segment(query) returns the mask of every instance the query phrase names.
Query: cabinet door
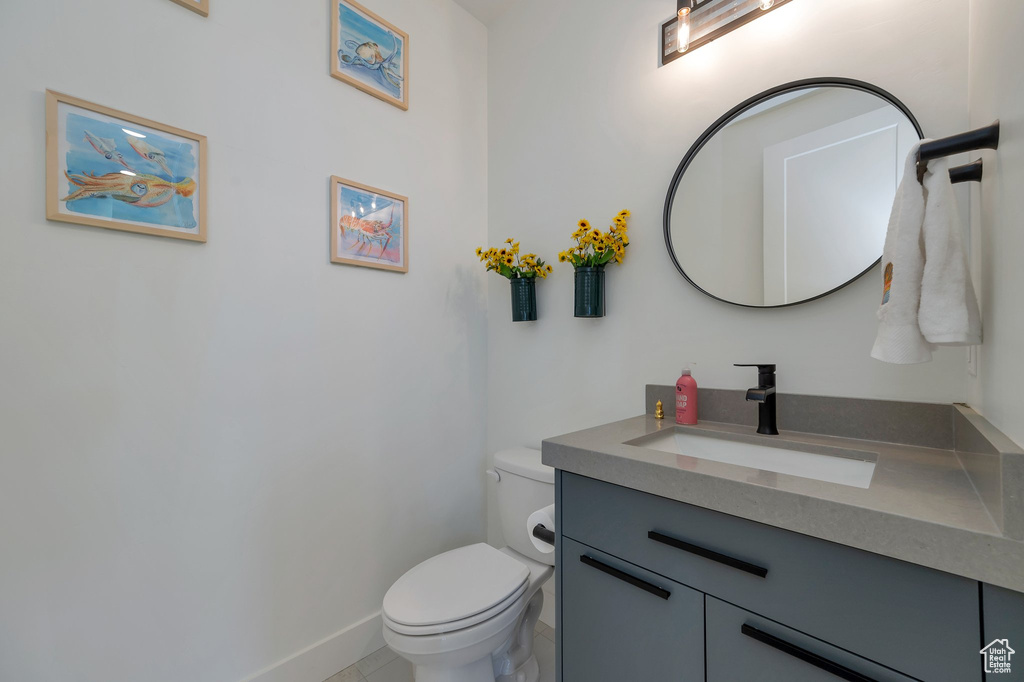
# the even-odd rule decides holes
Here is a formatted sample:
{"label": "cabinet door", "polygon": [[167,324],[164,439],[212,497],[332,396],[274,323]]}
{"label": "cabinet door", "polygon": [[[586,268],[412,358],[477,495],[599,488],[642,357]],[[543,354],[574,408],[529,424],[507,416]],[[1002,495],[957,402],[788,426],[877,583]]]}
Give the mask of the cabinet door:
{"label": "cabinet door", "polygon": [[767,617],[919,679],[940,682],[980,682],[978,582],[860,550],[564,472],[561,476],[561,534],[642,566],[692,588]]}
{"label": "cabinet door", "polygon": [[621,682],[629,680],[656,682],[704,682],[704,595],[667,579],[563,537],[561,549],[561,619],[558,625],[561,644],[562,682]]}
{"label": "cabinet door", "polygon": [[[844,650],[712,597],[708,595],[706,602],[707,682],[838,682],[843,679],[852,682],[912,682],[913,679]],[[952,681],[956,677],[944,677]]]}
{"label": "cabinet door", "polygon": [[983,587],[983,646],[979,664],[984,669],[986,682],[1024,682],[1024,594],[986,584]]}

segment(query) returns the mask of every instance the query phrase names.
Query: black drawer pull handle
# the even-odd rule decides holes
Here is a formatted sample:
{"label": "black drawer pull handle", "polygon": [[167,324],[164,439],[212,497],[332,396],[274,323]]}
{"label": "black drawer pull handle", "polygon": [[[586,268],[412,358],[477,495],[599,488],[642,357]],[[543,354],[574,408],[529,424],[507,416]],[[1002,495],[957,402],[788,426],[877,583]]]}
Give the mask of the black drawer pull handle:
{"label": "black drawer pull handle", "polygon": [[532,536],[550,545],[555,545],[555,536],[554,532],[548,529],[542,524],[538,523],[532,530]]}
{"label": "black drawer pull handle", "polygon": [[768,569],[695,545],[686,542],[651,530],[647,536],[653,540],[684,551],[709,559],[752,574],[762,578],[766,577]]}
{"label": "black drawer pull handle", "polygon": [[745,635],[785,653],[808,663],[845,680],[852,682],[878,682],[873,679],[814,653],[772,635],[747,624],[743,624],[740,631]]}
{"label": "black drawer pull handle", "polygon": [[619,570],[590,557],[586,555],[580,555],[580,561],[585,564],[661,598],[667,600],[671,594],[669,591]]}

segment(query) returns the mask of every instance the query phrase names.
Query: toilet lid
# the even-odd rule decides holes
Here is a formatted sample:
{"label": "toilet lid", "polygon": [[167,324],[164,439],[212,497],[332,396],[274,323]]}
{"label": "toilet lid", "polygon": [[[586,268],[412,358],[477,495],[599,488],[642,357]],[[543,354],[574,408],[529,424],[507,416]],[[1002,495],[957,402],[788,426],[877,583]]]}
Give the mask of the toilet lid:
{"label": "toilet lid", "polygon": [[425,561],[405,573],[388,591],[383,602],[384,615],[393,622],[409,626],[430,626],[462,620],[491,609],[525,587],[530,572],[526,565],[483,542],[443,553]]}

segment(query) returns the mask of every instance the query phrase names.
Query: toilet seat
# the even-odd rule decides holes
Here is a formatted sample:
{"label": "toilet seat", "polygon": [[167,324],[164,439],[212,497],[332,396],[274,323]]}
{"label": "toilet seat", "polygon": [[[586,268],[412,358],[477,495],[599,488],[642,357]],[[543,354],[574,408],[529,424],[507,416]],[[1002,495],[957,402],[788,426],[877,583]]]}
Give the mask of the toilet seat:
{"label": "toilet seat", "polygon": [[443,553],[421,563],[399,578],[385,596],[382,615],[387,627],[398,633],[415,636],[436,634],[468,628],[493,618],[507,609],[525,593],[529,585],[530,568],[511,556],[484,543],[478,543]]}

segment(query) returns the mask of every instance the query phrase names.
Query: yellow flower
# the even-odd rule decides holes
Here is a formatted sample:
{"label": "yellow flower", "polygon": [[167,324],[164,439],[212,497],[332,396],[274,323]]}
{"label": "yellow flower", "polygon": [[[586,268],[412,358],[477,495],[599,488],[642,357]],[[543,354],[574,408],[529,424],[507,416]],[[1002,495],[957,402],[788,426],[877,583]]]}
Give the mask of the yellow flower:
{"label": "yellow flower", "polygon": [[561,252],[558,254],[558,258],[559,262],[566,262],[567,258],[567,256],[565,252]]}
{"label": "yellow flower", "polygon": [[629,244],[629,239],[627,233],[622,233],[621,238],[622,244],[627,245]]}
{"label": "yellow flower", "polygon": [[623,209],[625,210],[620,211],[618,215],[624,218],[628,218],[632,215],[631,214],[629,210]]}
{"label": "yellow flower", "polygon": [[590,228],[590,224],[586,219],[582,219],[578,221],[578,226],[583,230],[587,230]]}
{"label": "yellow flower", "polygon": [[513,256],[509,255],[504,258],[504,263],[509,266],[513,265],[514,260]]}
{"label": "yellow flower", "polygon": [[481,256],[483,252],[483,251],[482,247],[477,247],[476,250],[476,254],[477,256]]}
{"label": "yellow flower", "polygon": [[513,242],[513,238],[509,238],[504,242],[507,244],[512,244]]}
{"label": "yellow flower", "polygon": [[546,265],[544,269],[546,273],[550,273],[553,272],[553,267],[549,264],[547,265]]}
{"label": "yellow flower", "polygon": [[599,253],[603,253],[605,250],[605,246],[602,244],[596,244],[594,247],[595,252]]}

